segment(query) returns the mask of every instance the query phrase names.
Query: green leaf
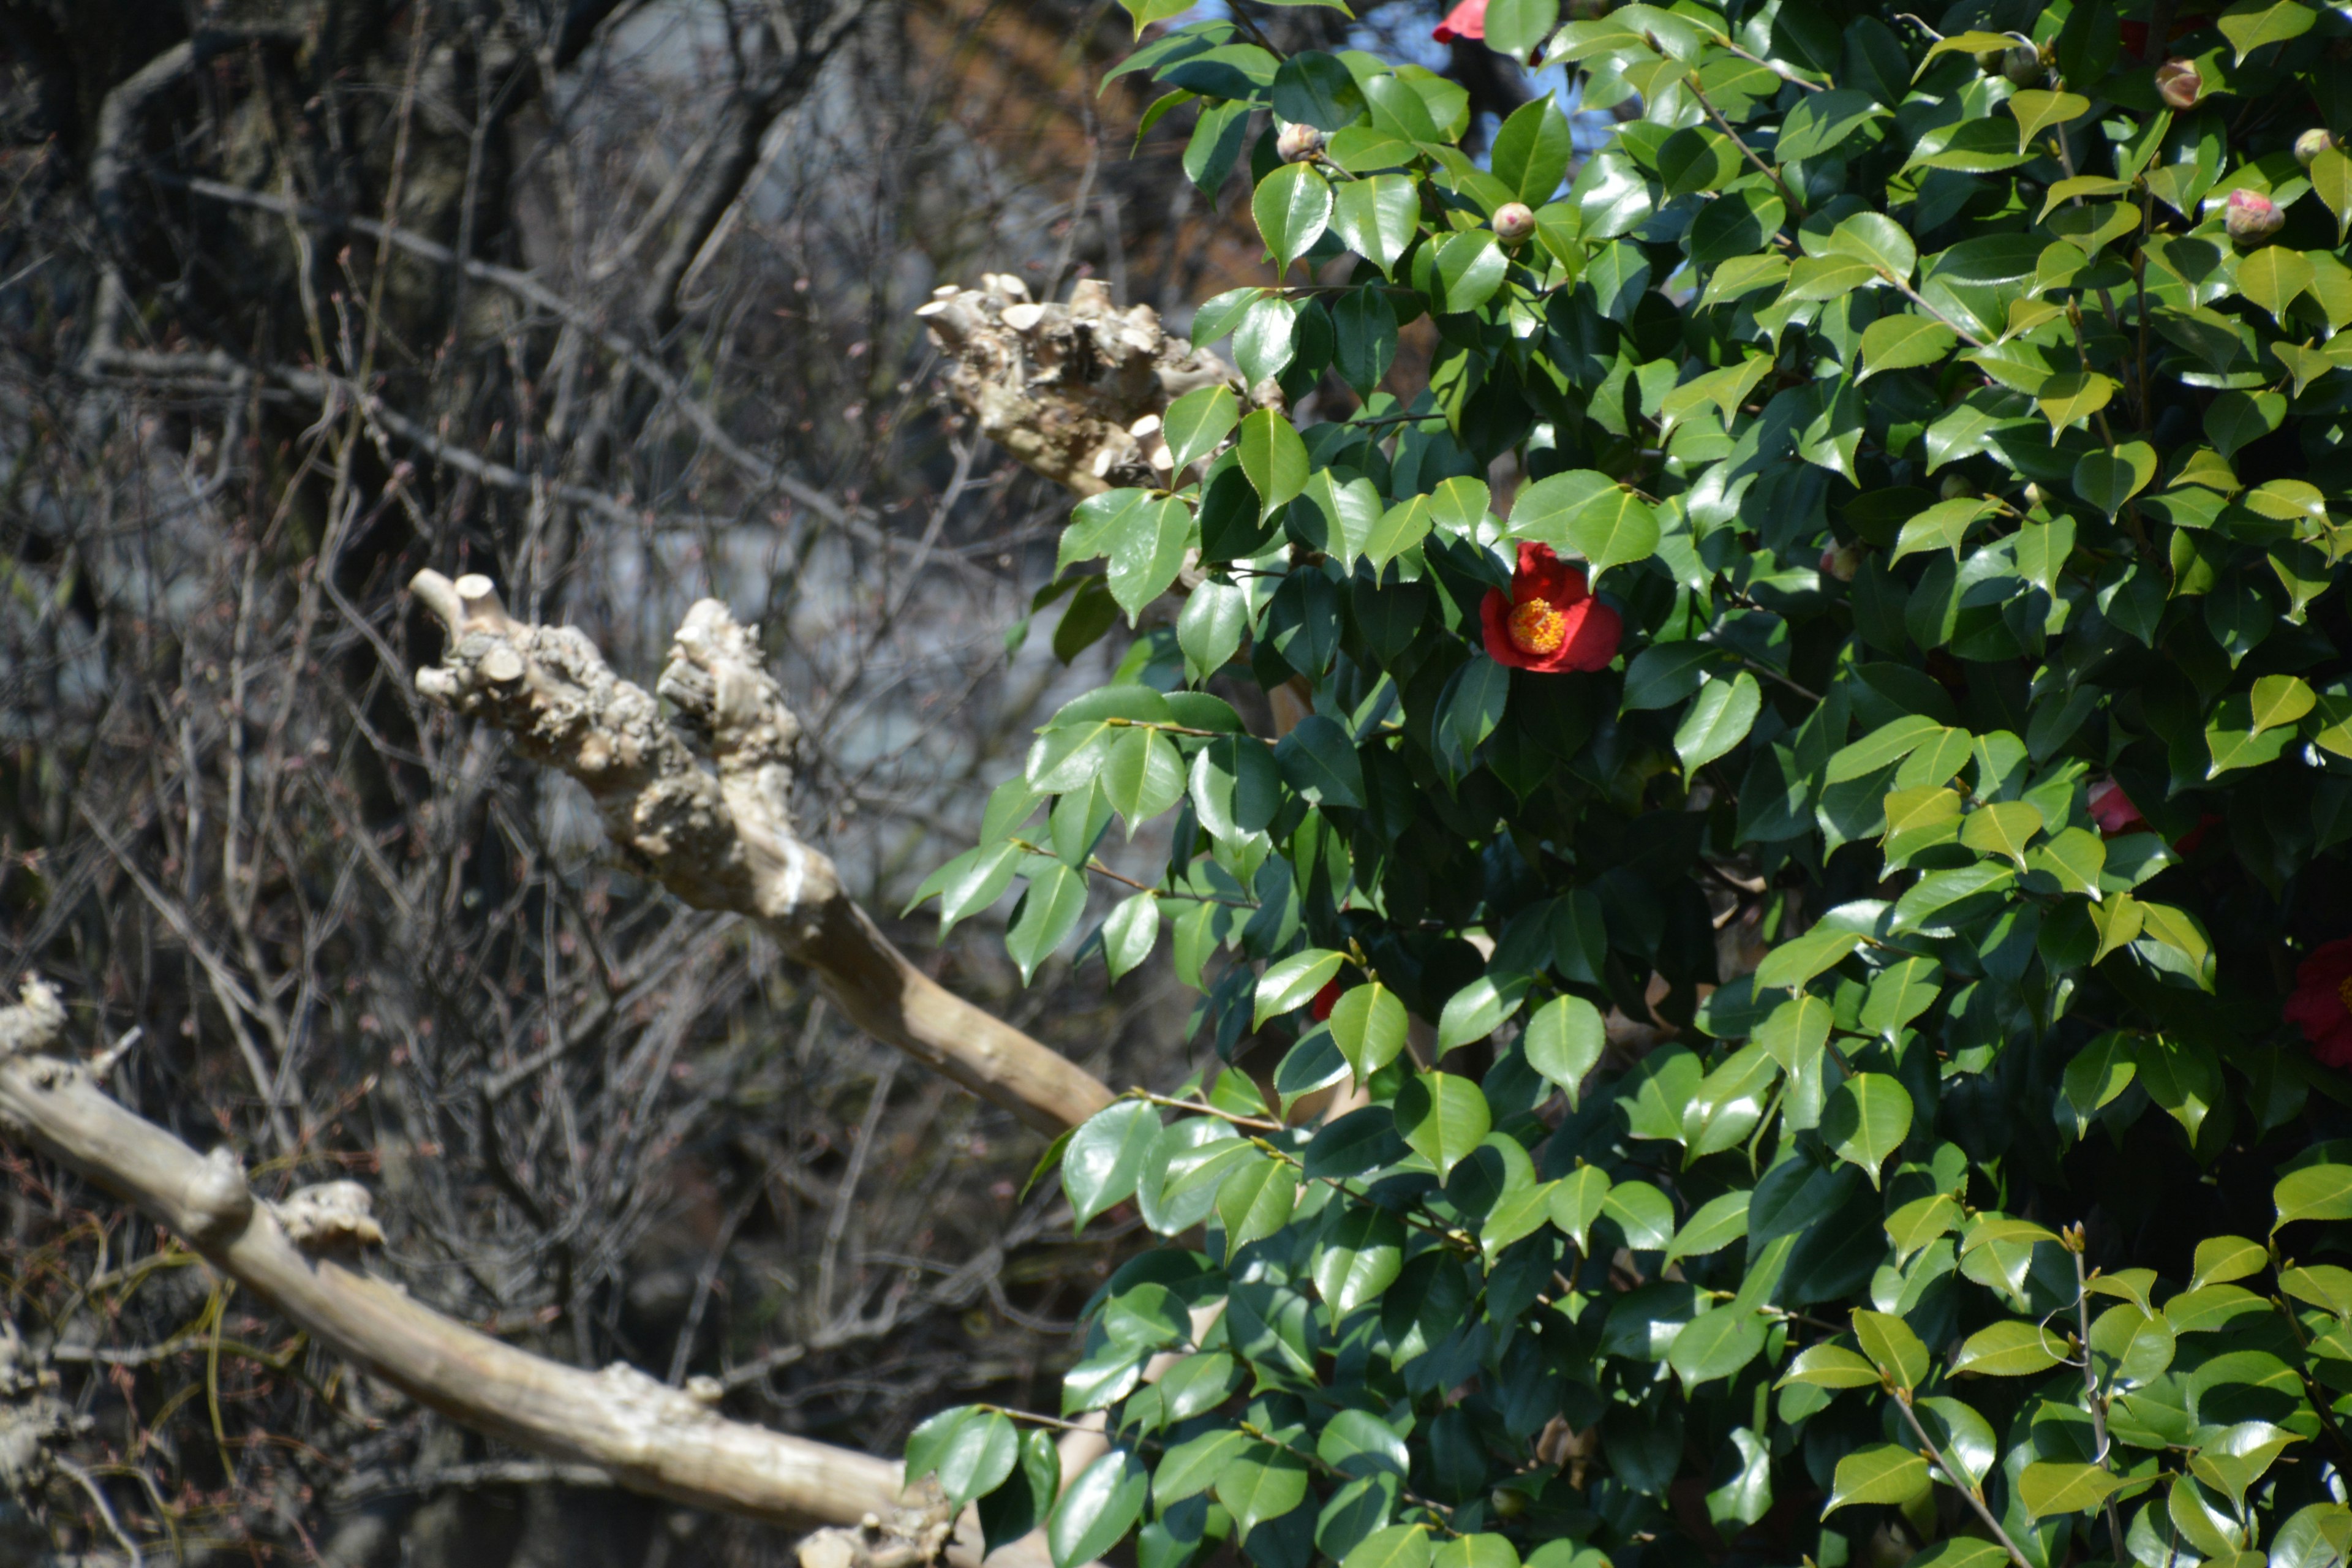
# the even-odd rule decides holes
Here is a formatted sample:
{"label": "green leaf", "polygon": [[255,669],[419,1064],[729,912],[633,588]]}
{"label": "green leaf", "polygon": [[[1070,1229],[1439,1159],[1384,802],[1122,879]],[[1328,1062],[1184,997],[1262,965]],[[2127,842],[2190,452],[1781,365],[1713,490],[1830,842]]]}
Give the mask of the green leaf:
{"label": "green leaf", "polygon": [[1117,905],[1103,924],[1103,946],[1106,967],[1113,981],[1140,965],[1149,956],[1157,941],[1160,926],[1158,898],[1153,892],[1147,890],[1134,894]]}
{"label": "green leaf", "polygon": [[2200,1241],[2194,1256],[2190,1289],[2252,1277],[2271,1267],[2268,1251],[2261,1245],[2242,1237],[2221,1236]]}
{"label": "green leaf", "polygon": [[1400,501],[1386,510],[1364,540],[1363,552],[1367,561],[1377,570],[1422,542],[1431,531],[1433,521],[1433,498],[1423,494]]}
{"label": "green leaf", "polygon": [[1270,1444],[1255,1441],[1222,1470],[1213,1488],[1214,1497],[1233,1516],[1235,1539],[1245,1539],[1257,1525],[1289,1513],[1305,1500],[1308,1488],[1308,1470],[1305,1459]]}
{"label": "green leaf", "polygon": [[1886,1218],[1885,1228],[1895,1247],[1897,1268],[1906,1266],[1911,1257],[1951,1231],[1959,1223],[1963,1214],[1957,1201],[1949,1194],[1935,1193],[1906,1204]]}
{"label": "green leaf", "polygon": [[1737,1189],[1709,1201],[1697,1209],[1675,1235],[1664,1260],[1668,1266],[1681,1258],[1710,1255],[1748,1235],[1748,1218],[1752,1193]]}
{"label": "green leaf", "polygon": [[2083,1512],[2096,1509],[2125,1484],[2100,1465],[2054,1462],[2027,1464],[2018,1480],[2018,1495],[2030,1517],[2038,1519],[2054,1514]]}
{"label": "green leaf", "polygon": [[1249,1436],[1234,1427],[1213,1429],[1168,1449],[1152,1478],[1151,1493],[1153,1502],[1162,1510],[1209,1489],[1221,1471],[1254,1441]]}
{"label": "green leaf", "polygon": [[2315,280],[2315,273],[2311,262],[2299,252],[2278,245],[2267,245],[2241,258],[2236,276],[2239,292],[2283,322],[2289,304]]}
{"label": "green leaf", "polygon": [[1082,1227],[1089,1219],[1132,1195],[1145,1158],[1161,1129],[1157,1109],[1140,1100],[1119,1100],[1096,1113],[1072,1133],[1063,1152],[1061,1165],[1064,1192],[1071,1205],[1076,1227]]}
{"label": "green leaf", "polygon": [[1799,989],[1853,952],[1864,940],[1859,932],[1818,929],[1770,950],[1755,973],[1754,985],[1757,990]]}
{"label": "green leaf", "polygon": [[1126,823],[1130,840],[1139,826],[1170,809],[1183,796],[1185,784],[1184,763],[1172,740],[1164,732],[1138,727],[1122,730],[1113,741],[1097,780],[1106,797]]}
{"label": "green leaf", "polygon": [[1282,414],[1271,409],[1259,409],[1244,416],[1240,424],[1239,461],[1244,473],[1260,498],[1260,520],[1267,519],[1301,492],[1308,476],[1308,454],[1297,430]]}
{"label": "green leaf", "polygon": [[1909,283],[1917,263],[1916,248],[1908,234],[1891,218],[1878,213],[1862,212],[1843,219],[1830,235],[1825,247],[1829,254],[1857,259],[1896,283]]}
{"label": "green leaf", "polygon": [[1862,1073],[1842,1083],[1824,1109],[1821,1133],[1839,1158],[1862,1168],[1876,1186],[1881,1164],[1904,1142],[1912,1124],[1913,1107],[1910,1096],[1898,1079],[1886,1074]]}
{"label": "green leaf", "polygon": [[1048,1519],[1045,1534],[1054,1568],[1074,1568],[1099,1558],[1124,1538],[1141,1513],[1149,1490],[1149,1475],[1141,1460],[1129,1449],[1116,1448],[1096,1459],[1067,1486]]}
{"label": "green leaf", "polygon": [[2317,20],[2316,13],[2294,0],[2240,0],[2224,13],[2216,25],[2236,50],[2234,64],[2243,64],[2249,55],[2260,47],[2298,37],[2311,29]]}
{"label": "green leaf", "polygon": [[1360,1083],[1399,1055],[1406,1040],[1408,1018],[1402,1002],[1375,980],[1345,991],[1335,1003],[1328,1021],[1333,1039]]}
{"label": "green leaf", "polygon": [[1582,1165],[1550,1185],[1549,1208],[1552,1224],[1573,1241],[1580,1253],[1586,1249],[1589,1227],[1600,1215],[1612,1186],[1611,1178],[1599,1166]]}
{"label": "green leaf", "polygon": [[1321,237],[1332,214],[1334,200],[1329,183],[1312,163],[1301,163],[1282,165],[1261,181],[1252,197],[1252,213],[1263,238],[1276,258],[1277,277]]}
{"label": "green leaf", "polygon": [[1589,563],[1594,582],[1610,567],[1646,560],[1656,552],[1661,535],[1659,525],[1650,507],[1629,489],[1617,489],[1580,506],[1568,521],[1568,545]]}
{"label": "green leaf", "polygon": [[1362,768],[1348,733],[1337,721],[1322,714],[1308,714],[1275,749],[1275,761],[1283,779],[1296,790],[1326,805],[1361,807],[1364,803]]}
{"label": "green leaf", "polygon": [[1930,1369],[1928,1352],[1904,1320],[1883,1312],[1856,1310],[1852,1317],[1852,1326],[1864,1354],[1900,1389],[1914,1389],[1927,1379]]}
{"label": "green leaf", "polygon": [[1628,1248],[1635,1251],[1661,1251],[1670,1245],[1675,1228],[1673,1204],[1664,1192],[1645,1182],[1633,1181],[1612,1185],[1601,1200],[1598,1213],[1616,1222],[1622,1233]]}
{"label": "green leaf", "polygon": [[1447,313],[1473,311],[1491,299],[1504,281],[1508,263],[1494,234],[1485,229],[1456,233],[1439,243],[1435,254],[1435,272],[1442,288],[1442,298],[1433,302],[1433,309]]}
{"label": "green leaf", "polygon": [[[1517,200],[1533,208],[1543,206],[1556,192],[1567,172],[1573,154],[1573,137],[1570,121],[1551,95],[1542,95],[1514,111],[1495,135],[1490,161],[1492,172]],[[1503,34],[1508,37],[1513,20],[1534,20],[1524,13],[1549,9],[1556,16],[1557,0],[1491,0],[1486,22],[1489,46],[1513,54],[1517,39],[1507,42],[1497,37],[1498,16],[1504,23]]]}
{"label": "green leaf", "polygon": [[1323,986],[1335,978],[1346,960],[1345,953],[1310,947],[1268,966],[1256,982],[1254,1028],[1262,1028],[1269,1019],[1307,1005]]}
{"label": "green leaf", "polygon": [[2127,442],[2110,452],[2089,452],[2075,464],[2072,484],[2076,495],[2112,518],[2150,482],[2158,468],[2156,450],[2146,442]]}
{"label": "green leaf", "polygon": [[1418,1523],[1390,1526],[1375,1531],[1349,1551],[1341,1563],[1341,1568],[1430,1568],[1432,1551],[1427,1526]]}
{"label": "green leaf", "polygon": [[1171,404],[1163,416],[1162,435],[1173,459],[1173,468],[1179,471],[1209,454],[1231,433],[1238,420],[1238,397],[1229,386],[1219,384],[1197,388]]}
{"label": "green leaf", "polygon": [[1864,380],[1880,372],[1933,364],[1943,362],[1958,340],[1951,328],[1942,322],[1920,315],[1906,313],[1879,318],[1866,328],[1860,341],[1861,369],[1855,380]]}
{"label": "green leaf", "polygon": [[1946,728],[1932,718],[1912,712],[1894,719],[1858,741],[1837,751],[1829,759],[1823,783],[1834,784],[1866,776],[1901,761],[1927,741],[1943,733]]}
{"label": "green leaf", "polygon": [[1930,1484],[1927,1461],[1916,1452],[1889,1443],[1856,1449],[1839,1460],[1834,1472],[1831,1497],[1823,1507],[1824,1515],[1841,1507],[1859,1503],[1903,1504],[1925,1492]]}
{"label": "green leaf", "polygon": [[2347,228],[2352,228],[2352,159],[2337,149],[2332,147],[2321,151],[2311,164],[2308,173],[2315,190],[2325,205],[2337,218],[2340,246],[2344,240]]}
{"label": "green leaf", "polygon": [[1714,680],[1702,687],[1685,715],[1674,736],[1674,743],[1687,775],[1732,750],[1744,740],[1761,709],[1761,690],[1753,675],[1742,670],[1732,681]]}
{"label": "green leaf", "polygon": [[1362,1204],[1332,1206],[1326,1211],[1332,1215],[1311,1258],[1310,1276],[1335,1324],[1366,1305],[1374,1304],[1397,1279],[1402,1264],[1403,1229],[1399,1218],[1376,1205]]}
{"label": "green leaf", "polygon": [[1063,943],[1084,913],[1087,891],[1083,875],[1059,861],[1041,862],[1033,858],[1029,885],[1005,938],[1006,951],[1019,967],[1024,985],[1033,977],[1038,966]]}
{"label": "green leaf", "polygon": [[2288,1224],[2307,1219],[2334,1220],[2352,1219],[2352,1166],[2316,1163],[2289,1173],[2276,1183],[2273,1197],[2278,1216],[2273,1227],[2273,1235]]}
{"label": "green leaf", "polygon": [[1284,61],[1274,79],[1271,96],[1275,113],[1286,121],[1311,125],[1327,132],[1337,132],[1358,119],[1365,110],[1365,98],[1344,61],[1330,54],[1308,48]]}
{"label": "green leaf", "polygon": [[2095,372],[2068,372],[2054,376],[2042,387],[2035,403],[2051,426],[2053,437],[2103,410],[2112,399],[2117,386],[2114,379]]}
{"label": "green leaf", "polygon": [[1250,626],[1250,610],[1247,594],[1236,584],[1210,581],[1200,584],[1187,595],[1177,620],[1178,644],[1186,659],[1188,672],[1194,680],[1205,680],[1232,660]]}
{"label": "green leaf", "polygon": [[1668,1349],[1668,1362],[1687,1392],[1701,1384],[1733,1375],[1763,1351],[1767,1339],[1766,1321],[1752,1310],[1727,1304],[1704,1312],[1684,1326]]}
{"label": "green leaf", "polygon": [[1338,190],[1330,223],[1331,229],[1349,249],[1373,262],[1385,276],[1392,276],[1392,269],[1414,237],[1421,211],[1412,181],[1407,174],[1376,174],[1344,184]]}
{"label": "green leaf", "polygon": [[1398,1130],[1409,1146],[1430,1162],[1442,1180],[1486,1137],[1492,1126],[1488,1104],[1476,1084],[1468,1079],[1434,1071],[1412,1077],[1399,1091],[1393,1108]]}
{"label": "green leaf", "polygon": [[2007,104],[2018,122],[2018,144],[2021,153],[2029,150],[2032,137],[2046,128],[2064,124],[2089,111],[2092,100],[2074,92],[2025,89],[2011,95]]}
{"label": "green leaf", "polygon": [[1994,511],[1990,501],[1979,498],[1963,497],[1933,504],[1904,523],[1895,548],[1888,559],[1890,563],[1912,553],[1947,550],[1957,559],[1964,538],[1972,524]]}
{"label": "green leaf", "polygon": [[2035,1375],[2061,1363],[2069,1350],[2063,1335],[2030,1321],[2006,1321],[1996,1322],[1971,1334],[1953,1354],[1948,1367],[1952,1374],[1969,1373],[1994,1376]]}
{"label": "green leaf", "polygon": [[1598,1008],[1580,996],[1563,994],[1544,1005],[1530,1016],[1525,1030],[1522,1047],[1528,1066],[1567,1093],[1571,1109],[1577,1107],[1582,1081],[1596,1067],[1606,1046],[1605,1023]]}
{"label": "green leaf", "polygon": [[1293,1165],[1268,1156],[1240,1163],[1219,1184],[1215,1210],[1226,1233],[1226,1247],[1232,1251],[1280,1231],[1289,1221],[1297,1201],[1298,1181]]}
{"label": "green leaf", "polygon": [[2042,816],[2037,808],[2025,802],[2004,802],[1981,806],[1966,816],[1960,834],[1960,843],[1981,853],[2004,856],[2023,869],[2025,847],[2042,828]]}
{"label": "green leaf", "polygon": [[1851,1349],[1825,1342],[1806,1348],[1791,1362],[1789,1372],[1780,1378],[1778,1387],[1793,1384],[1840,1389],[1880,1386],[1881,1375],[1869,1361]]}
{"label": "green leaf", "polygon": [[1010,1476],[1019,1457],[1020,1434],[1008,1418],[995,1411],[975,1411],[940,1447],[936,1472],[942,1489],[958,1509],[995,1489]]}

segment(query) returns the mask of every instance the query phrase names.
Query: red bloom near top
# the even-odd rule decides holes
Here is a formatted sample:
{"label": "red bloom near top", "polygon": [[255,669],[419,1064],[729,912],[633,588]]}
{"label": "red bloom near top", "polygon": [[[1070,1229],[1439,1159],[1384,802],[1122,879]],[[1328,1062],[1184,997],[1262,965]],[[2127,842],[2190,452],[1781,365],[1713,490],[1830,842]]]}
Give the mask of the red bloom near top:
{"label": "red bloom near top", "polygon": [[[2089,788],[2086,802],[2091,816],[2104,837],[2111,837],[2153,828],[2116,780],[2107,777]],[[2209,830],[2221,820],[2211,813],[2202,814],[2200,822],[2173,844],[2174,852],[2185,856],[2192,854],[2203,844]]]}
{"label": "red bloom near top", "polygon": [[1483,41],[1488,0],[1460,0],[1432,33],[1433,39],[1442,43],[1450,43],[1457,37]]}
{"label": "red bloom near top", "polygon": [[2296,973],[2296,988],[2284,1007],[2284,1017],[2298,1026],[2311,1043],[2314,1057],[2323,1064],[2341,1069],[2352,1069],[2352,939],[2340,939],[2319,947],[2305,959]]}
{"label": "red bloom near top", "polygon": [[1490,657],[1505,666],[1544,672],[1592,671],[1605,668],[1617,652],[1623,630],[1618,612],[1591,596],[1582,569],[1559,559],[1548,545],[1521,542],[1510,591],[1490,590],[1481,605],[1485,646]]}

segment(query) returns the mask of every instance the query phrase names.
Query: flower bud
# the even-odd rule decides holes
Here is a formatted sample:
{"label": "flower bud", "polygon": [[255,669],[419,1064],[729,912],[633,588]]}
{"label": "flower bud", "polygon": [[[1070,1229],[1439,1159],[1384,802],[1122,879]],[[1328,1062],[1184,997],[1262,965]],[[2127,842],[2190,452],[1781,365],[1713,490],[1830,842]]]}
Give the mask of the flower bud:
{"label": "flower bud", "polygon": [[2190,61],[2175,57],[2158,67],[2155,74],[2158,89],[2163,101],[2172,109],[2185,110],[2194,107],[2200,99],[2202,88],[2201,79]]}
{"label": "flower bud", "polygon": [[1283,124],[1277,133],[1276,147],[1278,154],[1285,163],[1305,162],[1317,157],[1323,150],[1326,140],[1323,132],[1310,124],[1294,122]]}
{"label": "flower bud", "polygon": [[1948,473],[1939,489],[1940,499],[1947,500],[1960,499],[1974,494],[1974,489],[1961,473]]}
{"label": "flower bud", "polygon": [[2021,88],[2033,86],[2042,79],[2045,68],[2039,50],[2032,45],[2021,44],[2010,49],[2002,56],[2000,72],[2013,84]]}
{"label": "flower bud", "polygon": [[2047,499],[2046,492],[2036,483],[2029,482],[2022,492],[2022,499],[2029,512],[2043,508]]}
{"label": "flower bud", "polygon": [[2297,139],[2294,146],[2294,155],[2301,165],[2308,169],[2322,152],[2334,148],[2336,144],[2334,136],[2324,128],[2314,128],[2304,132]]}
{"label": "flower bud", "polygon": [[1822,576],[1843,582],[1852,582],[1856,574],[1862,555],[1861,547],[1852,544],[1842,544],[1824,549],[1820,557],[1817,569]]}
{"label": "flower bud", "polygon": [[2284,226],[2284,215],[2268,196],[2242,188],[2231,191],[2225,205],[2225,227],[2231,239],[2242,242],[2258,242],[2267,240]]}
{"label": "flower bud", "polygon": [[1515,246],[1525,240],[1535,229],[1535,217],[1529,207],[1525,204],[1514,201],[1506,203],[1496,211],[1492,219],[1493,231],[1505,246]]}

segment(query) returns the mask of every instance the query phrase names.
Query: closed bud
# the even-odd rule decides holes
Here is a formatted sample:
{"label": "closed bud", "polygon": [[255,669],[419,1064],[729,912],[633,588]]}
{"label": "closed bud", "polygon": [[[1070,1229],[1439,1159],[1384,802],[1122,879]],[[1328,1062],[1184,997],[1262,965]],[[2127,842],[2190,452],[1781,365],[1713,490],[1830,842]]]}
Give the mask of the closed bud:
{"label": "closed bud", "polygon": [[1818,561],[1818,571],[1822,576],[1851,583],[1856,574],[1862,556],[1861,547],[1853,544],[1842,544],[1824,549]]}
{"label": "closed bud", "polygon": [[1940,498],[1947,500],[1960,499],[1974,494],[1973,489],[1963,475],[1954,472],[1947,475],[1940,486]]}
{"label": "closed bud", "polygon": [[2021,44],[2008,50],[2002,57],[2000,71],[2011,83],[2021,88],[2034,86],[2042,77],[2044,68],[2040,51],[2032,45]]}
{"label": "closed bud", "polygon": [[2038,483],[2029,482],[2025,488],[2022,496],[2026,508],[2030,511],[2039,510],[2044,507],[2047,499],[2046,494]]}
{"label": "closed bud", "polygon": [[1525,240],[1535,229],[1535,217],[1529,207],[1521,202],[1508,202],[1500,206],[1493,216],[1492,226],[1495,233],[1505,245],[1516,245]]}
{"label": "closed bud", "polygon": [[2307,169],[2321,153],[2331,149],[2336,145],[2335,139],[2330,132],[2322,128],[2314,128],[2302,133],[2295,142],[2294,151],[2298,163]]}
{"label": "closed bud", "polygon": [[1323,132],[1313,125],[1303,123],[1286,123],[1278,131],[1276,143],[1278,154],[1285,163],[1297,163],[1311,160],[1322,152],[1326,140]]}
{"label": "closed bud", "polygon": [[2189,60],[2176,58],[2165,61],[2156,71],[2156,81],[2160,98],[2169,108],[2184,110],[2194,107],[2199,100],[2202,87],[2201,79]]}
{"label": "closed bud", "polygon": [[2225,227],[2231,239],[2242,242],[2258,242],[2267,240],[2284,226],[2284,215],[2268,196],[2242,188],[2231,192],[2225,204]]}

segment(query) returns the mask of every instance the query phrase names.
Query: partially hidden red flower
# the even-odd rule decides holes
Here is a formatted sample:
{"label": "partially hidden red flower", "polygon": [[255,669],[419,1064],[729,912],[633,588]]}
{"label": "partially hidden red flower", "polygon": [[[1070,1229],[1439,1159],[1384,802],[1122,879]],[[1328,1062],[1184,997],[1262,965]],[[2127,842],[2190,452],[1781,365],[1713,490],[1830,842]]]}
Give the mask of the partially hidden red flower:
{"label": "partially hidden red flower", "polygon": [[1622,618],[1615,610],[1591,596],[1582,569],[1559,559],[1548,545],[1521,542],[1510,590],[1490,590],[1480,605],[1485,644],[1489,656],[1504,666],[1543,672],[1591,671],[1605,668],[1617,652],[1622,635]]}
{"label": "partially hidden red flower", "polygon": [[2105,837],[2113,837],[2147,828],[2146,819],[2117,782],[2109,777],[2092,785],[2088,791],[2087,803],[2091,816]]}
{"label": "partially hidden red flower", "polygon": [[1310,1016],[1317,1022],[1328,1021],[1345,988],[1340,978],[1336,975],[1320,988],[1312,1000],[1310,1005]]}
{"label": "partially hidden red flower", "polygon": [[2303,961],[2296,972],[2296,987],[2283,1008],[2284,1018],[2299,1026],[2312,1046],[2314,1057],[2323,1064],[2341,1069],[2352,1069],[2352,939],[2340,939],[2317,948]]}
{"label": "partially hidden red flower", "polygon": [[[2152,831],[2152,826],[2116,780],[2108,777],[2089,787],[2087,800],[2090,815],[2104,837],[2112,837],[2133,832]],[[2192,855],[2201,846],[2211,828],[2221,820],[2217,815],[2203,813],[2196,826],[2171,845],[2175,852],[2183,856]]]}
{"label": "partially hidden red flower", "polygon": [[1463,0],[1454,6],[1432,33],[1433,39],[1442,43],[1450,43],[1458,38],[1484,41],[1488,0]]}

